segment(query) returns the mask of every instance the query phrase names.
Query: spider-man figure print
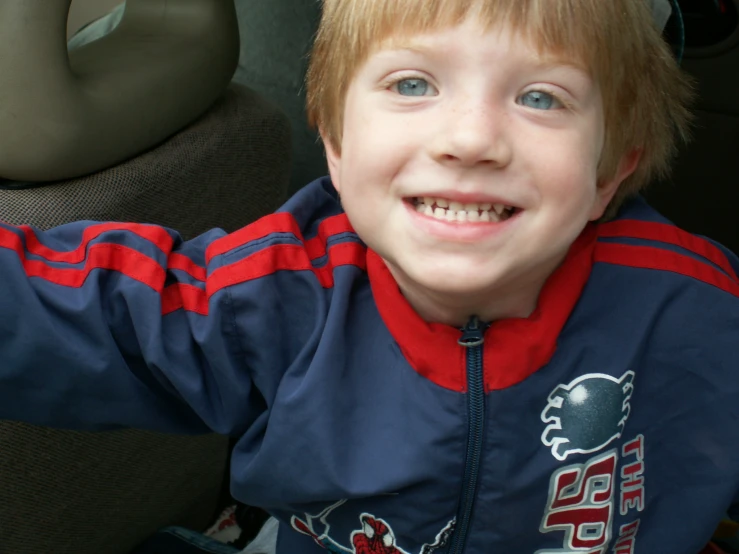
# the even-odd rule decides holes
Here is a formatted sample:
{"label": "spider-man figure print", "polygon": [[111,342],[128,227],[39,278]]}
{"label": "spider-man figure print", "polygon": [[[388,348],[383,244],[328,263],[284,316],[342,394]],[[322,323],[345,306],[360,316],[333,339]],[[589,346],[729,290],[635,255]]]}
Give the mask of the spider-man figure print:
{"label": "spider-man figure print", "polygon": [[[360,530],[354,531],[351,535],[351,547],[343,546],[330,536],[330,525],[328,520],[332,513],[347,501],[343,500],[328,507],[316,515],[304,514],[304,518],[293,516],[290,523],[293,529],[312,538],[314,542],[329,552],[336,554],[410,554],[396,545],[396,537],[391,527],[387,522],[368,513],[361,514],[359,518],[362,526]],[[432,554],[447,545],[454,528],[454,519],[437,535],[433,544],[424,544],[419,554]]]}
{"label": "spider-man figure print", "polygon": [[363,527],[361,531],[358,531],[352,534],[352,542],[355,554],[408,554],[404,551],[399,549],[395,546],[395,536],[387,523],[368,514],[363,514],[360,518]]}

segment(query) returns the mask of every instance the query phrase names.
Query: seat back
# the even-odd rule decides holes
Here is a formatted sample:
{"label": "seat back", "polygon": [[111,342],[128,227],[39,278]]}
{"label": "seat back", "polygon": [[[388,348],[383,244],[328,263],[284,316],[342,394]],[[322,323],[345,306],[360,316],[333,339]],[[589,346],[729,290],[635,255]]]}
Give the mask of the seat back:
{"label": "seat back", "polygon": [[[214,435],[186,437],[131,430],[96,433],[64,431],[5,421],[0,423],[0,554],[123,554],[164,525],[179,524],[195,529],[206,527],[214,517],[228,464],[228,438]],[[290,131],[285,115],[245,87],[233,84],[203,117],[156,148],[118,166],[85,177],[52,184],[0,183],[0,221],[46,228],[81,219],[147,222],[175,228],[188,238],[216,226],[232,231],[278,208],[286,198],[289,176]]]}

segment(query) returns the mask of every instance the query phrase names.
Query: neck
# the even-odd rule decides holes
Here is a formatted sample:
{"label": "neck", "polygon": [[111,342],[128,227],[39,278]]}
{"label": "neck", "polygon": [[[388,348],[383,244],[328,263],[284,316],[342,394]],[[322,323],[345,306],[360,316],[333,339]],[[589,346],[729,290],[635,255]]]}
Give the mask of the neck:
{"label": "neck", "polygon": [[496,298],[496,302],[491,302],[491,297],[485,294],[476,295],[473,299],[468,295],[450,295],[446,293],[438,293],[434,291],[415,291],[411,289],[404,289],[401,285],[401,290],[408,301],[421,318],[429,323],[439,323],[462,328],[472,316],[477,316],[481,321],[488,322],[510,318],[527,318],[535,309],[538,296],[506,294],[502,291],[493,292]]}
{"label": "neck", "polygon": [[480,321],[488,323],[504,319],[527,318],[536,310],[539,296],[547,280],[562,262],[563,257],[559,257],[535,273],[511,277],[504,283],[496,283],[493,287],[471,294],[467,291],[454,292],[434,290],[415,286],[403,275],[388,264],[388,266],[405,298],[422,319],[429,323],[438,323],[462,328],[472,316],[477,316]]}

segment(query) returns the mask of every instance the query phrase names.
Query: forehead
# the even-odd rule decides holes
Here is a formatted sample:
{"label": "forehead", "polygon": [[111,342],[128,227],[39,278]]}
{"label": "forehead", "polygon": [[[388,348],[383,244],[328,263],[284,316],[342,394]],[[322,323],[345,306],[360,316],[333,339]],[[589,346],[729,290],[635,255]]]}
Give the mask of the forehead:
{"label": "forehead", "polygon": [[372,52],[391,43],[395,45],[412,37],[455,26],[472,19],[485,31],[504,26],[513,32],[521,35],[537,49],[541,56],[551,60],[580,66],[595,74],[602,68],[602,53],[613,46],[607,42],[615,37],[614,24],[618,23],[618,4],[644,1],[640,0],[623,0],[616,2],[601,0],[325,0],[325,17],[341,34],[346,46],[345,55],[350,55],[355,63],[361,63]]}
{"label": "forehead", "polygon": [[[376,56],[384,56],[385,52],[408,52],[422,57],[447,58],[466,52],[493,63],[502,57],[524,63],[529,67],[550,68],[560,66],[564,66],[576,69],[585,74],[590,76],[590,69],[579,54],[565,51],[560,48],[547,50],[541,45],[531,40],[529,36],[516,30],[511,30],[504,22],[493,28],[486,28],[479,25],[471,17],[457,27],[446,27],[418,33],[397,33],[391,34],[372,46],[369,52],[370,57]],[[490,34],[496,37],[494,49],[484,36]]]}

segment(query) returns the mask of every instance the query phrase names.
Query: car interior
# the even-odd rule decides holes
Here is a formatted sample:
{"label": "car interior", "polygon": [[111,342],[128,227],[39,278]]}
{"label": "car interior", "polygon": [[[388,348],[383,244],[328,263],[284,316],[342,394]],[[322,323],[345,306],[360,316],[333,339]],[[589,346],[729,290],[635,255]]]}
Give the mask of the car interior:
{"label": "car interior", "polygon": [[736,208],[739,204],[739,164],[736,159],[739,152],[739,105],[732,97],[739,88],[739,4],[734,0],[679,0],[681,17],[673,14],[666,29],[666,36],[681,59],[683,68],[694,78],[698,96],[694,108],[695,117],[692,140],[679,152],[670,178],[654,184],[645,194],[649,202],[670,219],[688,231],[708,237],[723,244],[735,252],[739,251],[739,219]]}
{"label": "car interior", "polygon": [[[315,133],[306,124],[302,84],[307,53],[320,11],[319,2],[300,0],[235,0],[241,33],[241,52],[235,76],[214,104],[164,141],[118,164],[88,174],[47,182],[0,178],[0,221],[46,228],[79,219],[118,220],[156,223],[180,230],[187,239],[215,226],[233,231],[277,209],[296,189],[327,172],[324,155]],[[215,525],[225,531],[237,516],[246,533],[239,538],[242,547],[264,520],[263,512],[236,505],[228,492],[229,438],[211,435],[187,437],[132,430],[90,433],[59,430],[0,420],[0,554],[130,554],[157,530],[174,525],[201,532]],[[672,175],[650,186],[644,195],[653,206],[684,229],[705,236],[739,253],[739,0],[670,0],[673,8],[664,33],[685,70],[694,78],[697,92],[693,139],[679,151]],[[114,28],[125,8],[115,2],[71,30],[69,48],[76,48]],[[726,521],[716,531],[716,552],[739,553],[739,526]]]}

